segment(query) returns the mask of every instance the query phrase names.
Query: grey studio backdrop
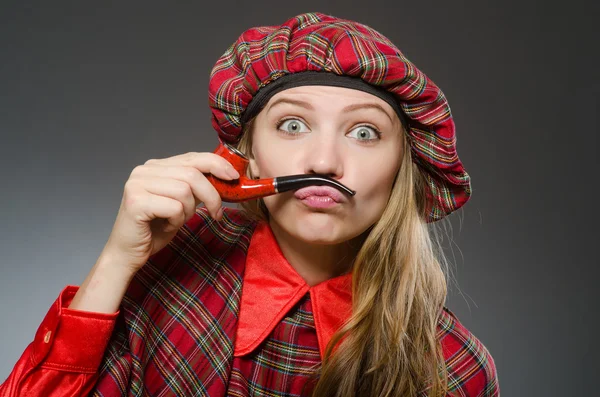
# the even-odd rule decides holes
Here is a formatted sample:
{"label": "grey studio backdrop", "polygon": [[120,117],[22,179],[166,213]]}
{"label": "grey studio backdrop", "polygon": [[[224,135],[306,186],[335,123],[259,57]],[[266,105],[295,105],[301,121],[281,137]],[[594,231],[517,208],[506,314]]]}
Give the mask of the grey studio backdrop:
{"label": "grey studio backdrop", "polygon": [[447,304],[494,355],[503,396],[558,396],[597,395],[598,345],[592,343],[598,328],[596,274],[597,260],[598,138],[597,8],[578,2],[459,2],[364,1],[351,5],[341,1],[276,2],[263,1],[204,4],[200,2],[3,2],[0,14],[0,159],[1,203],[0,256],[0,382],[4,380],[33,336],[50,305],[65,285],[79,285],[94,264],[108,238],[120,204],[123,186],[133,168],[151,158],[163,158],[191,151],[213,151],[218,141],[211,127],[207,95],[208,73],[216,60],[242,31],[252,26],[278,24],[300,12],[317,11],[361,21],[385,34],[443,89],[449,99],[457,126],[459,154],[474,182],[471,202],[450,217],[452,241],[445,244],[458,286],[452,282]]}

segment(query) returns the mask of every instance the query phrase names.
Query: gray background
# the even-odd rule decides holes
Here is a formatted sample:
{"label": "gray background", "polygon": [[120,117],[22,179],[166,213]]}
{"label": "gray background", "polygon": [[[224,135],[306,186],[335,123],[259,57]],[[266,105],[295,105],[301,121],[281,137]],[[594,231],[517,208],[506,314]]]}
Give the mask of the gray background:
{"label": "gray background", "polygon": [[420,1],[369,1],[350,6],[342,1],[315,2],[233,1],[207,5],[196,2],[105,2],[80,4],[63,2],[2,2],[0,17],[0,216],[0,319],[0,382],[6,377],[29,342],[51,303],[66,284],[80,285],[108,239],[120,202],[123,186],[133,168],[151,158],[163,158],[190,151],[212,151],[217,143],[207,104],[207,84],[211,66],[242,31],[252,26],[278,24],[301,12],[318,11],[367,23],[388,37],[447,94],[457,125],[459,154],[473,180],[473,199],[451,218],[453,243],[447,245],[460,290],[453,284],[447,304],[491,352],[496,362],[503,396],[554,396],[591,395],[596,388],[598,345],[591,341],[598,328],[596,274],[597,260],[598,140],[598,10],[579,2],[498,2],[494,5],[477,2]]}

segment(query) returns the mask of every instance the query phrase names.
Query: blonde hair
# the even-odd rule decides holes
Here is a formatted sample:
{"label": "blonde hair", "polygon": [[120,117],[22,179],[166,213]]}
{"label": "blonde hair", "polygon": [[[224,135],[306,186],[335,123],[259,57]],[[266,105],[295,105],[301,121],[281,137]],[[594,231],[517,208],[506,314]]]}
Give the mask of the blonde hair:
{"label": "blonde hair", "polygon": [[[437,323],[447,295],[446,278],[441,264],[448,265],[439,244],[435,245],[425,221],[426,202],[425,181],[417,165],[413,163],[409,144],[405,136],[402,164],[396,177],[389,201],[380,219],[372,226],[353,264],[353,308],[351,318],[334,335],[328,345],[320,367],[314,377],[319,379],[313,389],[314,396],[414,396],[428,388],[428,396],[445,396],[447,392],[447,376],[445,362],[437,336]],[[263,199],[240,203],[241,208],[252,218],[268,221],[269,215]],[[252,120],[245,124],[238,149],[252,159]],[[248,177],[254,178],[248,166]]]}

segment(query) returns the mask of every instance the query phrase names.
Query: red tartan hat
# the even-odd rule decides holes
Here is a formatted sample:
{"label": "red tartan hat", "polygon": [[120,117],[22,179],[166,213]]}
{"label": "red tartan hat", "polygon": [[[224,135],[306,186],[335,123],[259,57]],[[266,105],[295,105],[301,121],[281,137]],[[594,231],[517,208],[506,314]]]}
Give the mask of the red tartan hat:
{"label": "red tartan hat", "polygon": [[309,71],[326,72],[361,80],[378,89],[392,94],[403,113],[413,160],[422,170],[427,182],[427,222],[437,221],[464,205],[471,196],[470,179],[457,155],[455,128],[449,105],[443,92],[422,72],[411,63],[389,39],[373,29],[363,24],[319,13],[305,13],[292,18],[281,25],[256,27],[245,30],[218,60],[211,72],[209,84],[209,103],[212,113],[212,124],[222,141],[235,144],[239,141],[242,129],[242,119],[245,111],[259,90],[282,77]]}

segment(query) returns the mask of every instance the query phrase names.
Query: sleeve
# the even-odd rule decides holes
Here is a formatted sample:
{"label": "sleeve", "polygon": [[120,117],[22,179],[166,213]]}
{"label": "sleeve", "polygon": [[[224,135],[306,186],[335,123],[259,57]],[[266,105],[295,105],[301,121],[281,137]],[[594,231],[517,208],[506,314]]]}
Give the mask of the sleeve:
{"label": "sleeve", "polygon": [[74,310],[68,308],[79,287],[70,285],[65,287],[49,310],[38,328],[33,340],[26,348],[6,380],[0,386],[0,397],[35,396],[53,397],[80,396],[87,395],[93,386],[98,376],[97,372],[111,336],[119,312],[108,314]]}

